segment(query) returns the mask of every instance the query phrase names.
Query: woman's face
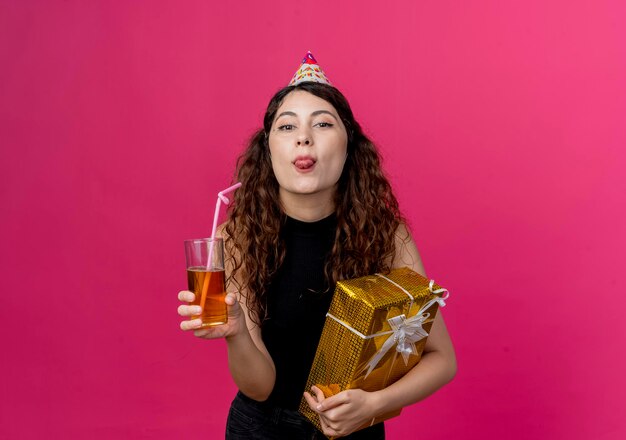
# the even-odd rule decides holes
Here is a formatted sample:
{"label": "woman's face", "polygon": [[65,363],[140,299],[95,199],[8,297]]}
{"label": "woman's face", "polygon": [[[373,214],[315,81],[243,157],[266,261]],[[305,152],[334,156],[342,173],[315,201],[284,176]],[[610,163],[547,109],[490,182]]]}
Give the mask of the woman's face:
{"label": "woman's face", "polygon": [[280,186],[281,198],[288,193],[302,195],[311,194],[328,195],[331,200],[338,181],[341,175],[347,154],[347,131],[334,107],[328,102],[308,92],[297,90],[286,96],[278,109],[270,131],[268,140],[273,170]]}

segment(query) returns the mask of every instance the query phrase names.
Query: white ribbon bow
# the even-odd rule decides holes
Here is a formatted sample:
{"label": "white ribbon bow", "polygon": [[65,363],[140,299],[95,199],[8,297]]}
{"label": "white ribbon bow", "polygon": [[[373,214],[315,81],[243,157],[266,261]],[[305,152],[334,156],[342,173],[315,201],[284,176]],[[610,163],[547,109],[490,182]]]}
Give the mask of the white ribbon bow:
{"label": "white ribbon bow", "polygon": [[[429,285],[429,291],[434,294],[446,293],[444,295],[432,299],[422,306],[416,314],[412,317],[407,319],[404,314],[387,319],[392,329],[390,331],[382,332],[367,336],[359,332],[346,323],[327,313],[327,316],[333,319],[359,336],[365,339],[369,339],[386,335],[390,335],[382,346],[363,369],[367,369],[365,379],[374,370],[379,362],[391,348],[392,346],[396,345],[396,351],[401,354],[406,365],[411,354],[417,355],[417,351],[415,343],[428,336],[428,332],[423,329],[423,324],[431,315],[425,311],[437,302],[441,308],[446,305],[445,301],[449,296],[448,290],[441,288],[433,291],[434,280],[430,280]],[[409,311],[414,299],[408,291],[398,284],[384,276],[380,274],[376,275],[390,282],[399,288],[408,295],[411,300],[409,307]]]}

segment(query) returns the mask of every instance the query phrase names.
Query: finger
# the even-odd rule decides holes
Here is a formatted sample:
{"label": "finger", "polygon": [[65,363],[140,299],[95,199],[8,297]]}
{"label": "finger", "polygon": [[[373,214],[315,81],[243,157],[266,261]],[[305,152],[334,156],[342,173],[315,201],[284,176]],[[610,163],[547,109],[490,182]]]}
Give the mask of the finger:
{"label": "finger", "polygon": [[197,319],[181,321],[180,326],[181,329],[186,331],[200,328],[202,324],[202,320],[199,318]]}
{"label": "finger", "polygon": [[178,314],[181,316],[189,316],[198,315],[202,313],[202,309],[200,306],[196,306],[180,305],[178,308]]}
{"label": "finger", "polygon": [[236,295],[233,293],[228,293],[225,297],[225,301],[227,305],[232,306],[238,305],[238,301]]}
{"label": "finger", "polygon": [[227,306],[229,318],[237,319],[241,314],[241,307],[237,298],[234,293],[228,293],[225,297],[225,301]]}
{"label": "finger", "polygon": [[326,431],[330,429],[328,422],[322,415],[319,415],[319,418],[320,424],[324,433],[326,433]]}
{"label": "finger", "polygon": [[322,402],[321,402],[318,409],[321,411],[331,410],[329,409],[335,408],[343,404],[350,402],[349,392],[343,391],[326,399]]}
{"label": "finger", "polygon": [[328,436],[335,437],[338,435],[338,432],[330,426],[328,422],[324,417],[320,415],[320,424],[322,428],[323,433]]}
{"label": "finger", "polygon": [[220,326],[213,326],[215,327],[211,327],[196,329],[193,332],[194,336],[198,337],[207,338],[205,337],[214,338],[219,338],[224,336],[224,331],[219,329]]}
{"label": "finger", "polygon": [[330,428],[336,431],[338,430],[337,424],[339,421],[335,417],[328,414],[323,414],[324,419],[326,423],[329,427]]}
{"label": "finger", "polygon": [[311,398],[312,400],[318,403],[322,402],[316,397],[318,396],[312,393],[307,392],[309,391],[305,391],[304,394],[307,394],[312,397]]}
{"label": "finger", "polygon": [[195,300],[195,296],[193,292],[189,291],[180,291],[178,294],[178,299],[181,301],[192,302]]}
{"label": "finger", "polygon": [[319,404],[317,400],[309,393],[308,392],[304,392],[304,396],[307,403],[311,409],[312,410],[317,412],[317,407]]}
{"label": "finger", "polygon": [[325,396],[322,390],[316,386],[314,384],[311,388],[311,389],[315,395],[316,399],[318,402],[318,404],[325,400]]}

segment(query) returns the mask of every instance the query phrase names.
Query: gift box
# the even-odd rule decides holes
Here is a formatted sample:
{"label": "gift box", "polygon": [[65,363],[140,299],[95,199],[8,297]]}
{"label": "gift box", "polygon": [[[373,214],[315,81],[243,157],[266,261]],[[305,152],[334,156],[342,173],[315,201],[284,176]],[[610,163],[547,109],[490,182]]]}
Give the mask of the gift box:
{"label": "gift box", "polygon": [[[398,380],[419,362],[431,327],[439,306],[444,306],[449,292],[408,268],[392,270],[389,274],[378,274],[337,282],[336,287],[305,389],[310,392],[311,386],[316,385],[328,397],[344,390],[358,388],[367,391],[374,391],[382,389]],[[318,414],[311,410],[303,397],[298,410],[321,431]],[[363,425],[360,429],[399,415],[400,410],[380,415]]]}

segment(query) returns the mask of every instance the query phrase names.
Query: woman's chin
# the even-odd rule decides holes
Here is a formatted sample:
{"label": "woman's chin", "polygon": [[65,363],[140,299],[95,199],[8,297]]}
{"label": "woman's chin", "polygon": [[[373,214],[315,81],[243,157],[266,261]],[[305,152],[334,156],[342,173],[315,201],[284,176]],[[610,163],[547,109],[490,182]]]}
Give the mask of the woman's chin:
{"label": "woman's chin", "polygon": [[331,196],[333,188],[322,188],[317,185],[298,185],[285,190],[294,196],[312,196],[327,193]]}

